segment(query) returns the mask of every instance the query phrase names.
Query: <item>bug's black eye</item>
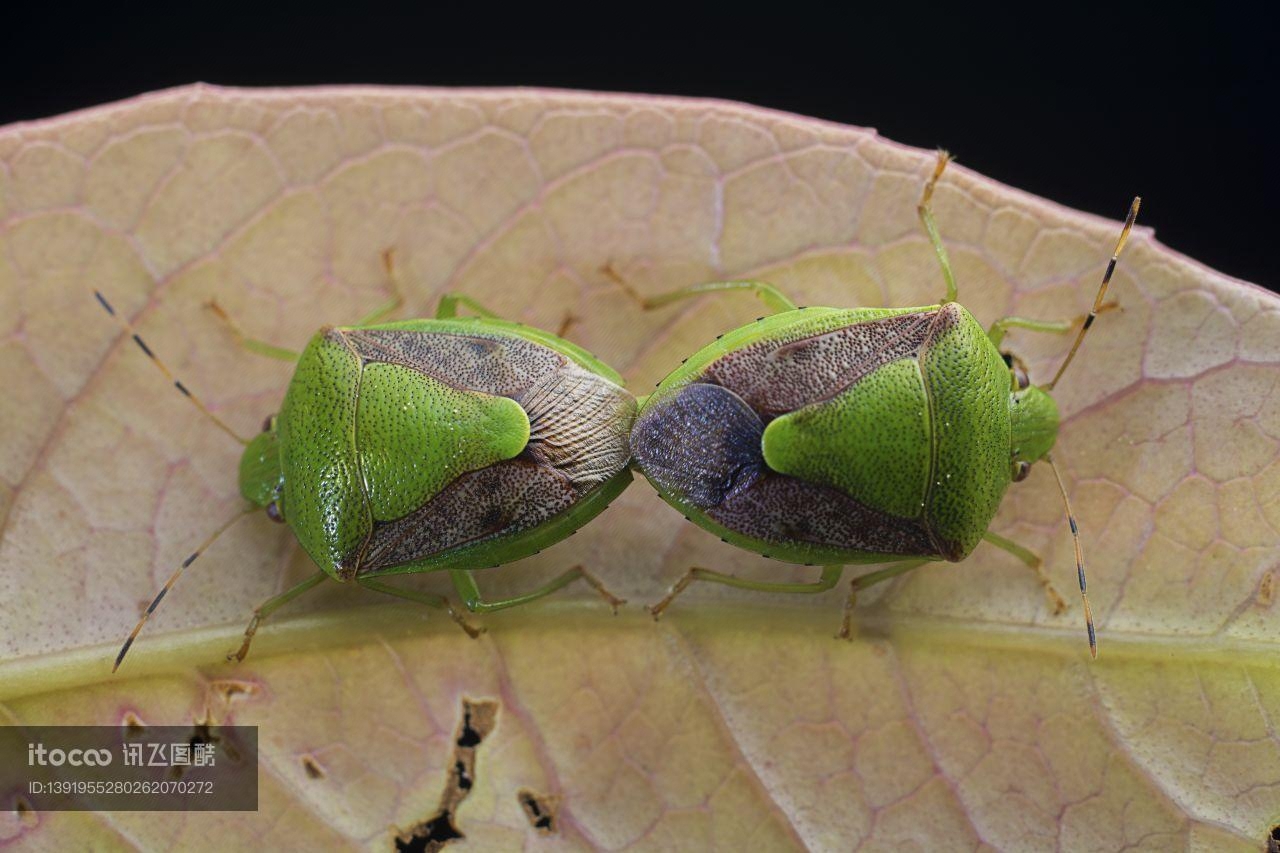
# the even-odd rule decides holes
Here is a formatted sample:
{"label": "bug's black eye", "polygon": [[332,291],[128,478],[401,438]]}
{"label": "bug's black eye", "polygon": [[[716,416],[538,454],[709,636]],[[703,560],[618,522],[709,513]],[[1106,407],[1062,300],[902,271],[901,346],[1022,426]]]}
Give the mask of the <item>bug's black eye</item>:
{"label": "bug's black eye", "polygon": [[1025,390],[1030,384],[1025,363],[1015,355],[1008,351],[1000,352],[1001,357],[1006,365],[1010,369],[1012,376],[1012,380],[1015,390]]}
{"label": "bug's black eye", "polygon": [[273,501],[264,508],[269,519],[277,523],[284,523],[285,519],[281,513],[277,501]]}
{"label": "bug's black eye", "polygon": [[1013,482],[1019,482],[1025,479],[1029,474],[1031,463],[1024,461],[1019,461],[1016,466],[1013,477]]}

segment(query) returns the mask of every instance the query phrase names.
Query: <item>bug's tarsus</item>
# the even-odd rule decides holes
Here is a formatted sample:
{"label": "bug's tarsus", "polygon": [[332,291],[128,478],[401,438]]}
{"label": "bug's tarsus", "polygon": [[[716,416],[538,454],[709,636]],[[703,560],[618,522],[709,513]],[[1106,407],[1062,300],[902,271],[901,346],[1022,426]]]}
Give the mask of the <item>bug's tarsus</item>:
{"label": "bug's tarsus", "polygon": [[631,285],[629,281],[614,268],[611,261],[600,268],[600,272],[623,291],[624,295],[638,304],[643,311],[650,311],[655,310],[669,303],[662,298],[668,294],[659,294],[654,297],[647,297],[641,294]]}
{"label": "bug's tarsus", "polygon": [[163,361],[159,359],[127,320],[121,316],[99,291],[94,290],[95,299],[160,371],[168,378],[175,388],[189,400],[208,418],[227,434],[240,443],[247,446],[249,442],[234,431],[221,419],[210,411],[197,395],[190,391],[188,387],[176,377]]}
{"label": "bug's tarsus", "polygon": [[613,283],[621,289],[623,294],[639,305],[642,311],[654,310],[665,304],[661,300],[651,297],[645,297],[634,288],[627,279],[617,272],[610,263],[601,268],[601,272]]}
{"label": "bug's tarsus", "polygon": [[839,630],[835,635],[835,639],[852,640],[852,618],[857,599],[857,593],[856,578],[851,583],[850,590],[843,607],[841,626]]}
{"label": "bug's tarsus", "polygon": [[328,576],[323,570],[319,570],[293,587],[261,604],[255,609],[251,620],[245,632],[242,644],[236,652],[227,655],[227,660],[242,662],[247,655],[251,642],[260,624],[273,612],[325,580]]}
{"label": "bug's tarsus", "polygon": [[610,260],[597,269],[598,271],[611,281],[617,284],[625,286],[625,278],[618,271],[615,267],[613,261]]}
{"label": "bug's tarsus", "polygon": [[1018,559],[1035,574],[1044,591],[1048,607],[1055,616],[1066,611],[1066,603],[1053,585],[1051,580],[1045,571],[1042,558],[1029,549],[988,529],[983,535],[983,540]]}
{"label": "bug's tarsus", "polygon": [[241,348],[259,355],[277,360],[289,362],[297,362],[302,355],[298,352],[249,336],[240,325],[221,305],[216,299],[212,299],[204,306],[209,309],[227,329],[236,340]]}
{"label": "bug's tarsus", "polygon": [[243,662],[249,650],[252,640],[261,621],[261,616],[256,609],[244,634],[241,646],[233,653],[227,655],[227,661]]}
{"label": "bug's tarsus", "polygon": [[1071,508],[1067,491],[1064,482],[1051,454],[1047,454],[1044,458],[1049,464],[1054,474],[1062,496],[1072,535],[1079,583],[1087,629],[1091,656],[1096,660],[1097,652],[1096,630],[1087,593],[1086,577],[1078,524]]}
{"label": "bug's tarsus", "polygon": [[1066,357],[1053,378],[1045,387],[1046,390],[1052,390],[1076,355],[1083,339],[1099,313],[1105,310],[1104,302],[1108,287],[1117,265],[1119,257],[1128,239],[1140,208],[1141,198],[1136,196],[1132,202],[1120,235],[1106,269],[1093,304],[1080,329]]}
{"label": "bug's tarsus", "polygon": [[939,149],[935,168],[923,191],[917,207],[917,212],[937,257],[942,270],[947,289],[945,298],[941,300],[941,305],[953,302],[957,299],[958,291],[947,253],[932,213],[931,204],[935,188],[946,167],[953,159],[949,152]]}
{"label": "bug's tarsus", "polygon": [[919,204],[919,208],[925,210],[930,208],[933,193],[936,186],[947,165],[955,159],[946,149],[938,149],[936,157],[935,168],[923,191]]}
{"label": "bug's tarsus", "polygon": [[565,338],[571,328],[582,319],[570,312],[566,312],[564,317],[557,329],[556,336],[561,338]]}
{"label": "bug's tarsus", "polygon": [[620,607],[626,604],[626,599],[620,598],[616,596],[608,590],[600,580],[582,566],[578,566],[577,568],[580,573],[581,578],[597,592],[608,603],[611,608],[612,613],[616,616]]}
{"label": "bug's tarsus", "polygon": [[449,607],[447,611],[450,616],[457,625],[473,640],[477,639],[488,631],[485,626],[477,626],[472,624],[453,608]]}
{"label": "bug's tarsus", "polygon": [[141,630],[166,594],[174,585],[184,570],[192,564],[217,538],[236,522],[255,509],[249,508],[238,513],[222,525],[192,552],[173,573],[155,596],[123,644],[113,664],[112,673],[116,672]]}
{"label": "bug's tarsus", "polygon": [[657,603],[650,605],[645,605],[645,609],[652,617],[654,621],[659,621],[664,611],[690,584],[698,576],[699,567],[691,567],[676,583],[672,585],[667,594]]}
{"label": "bug's tarsus", "polygon": [[[853,578],[850,582],[850,590],[844,608],[841,630],[834,636],[838,639],[852,639],[851,630],[852,614],[860,591],[904,574],[931,562],[926,558],[900,561],[883,568]],[[827,577],[829,570],[833,567],[824,567],[824,577]],[[838,571],[833,579],[838,580]]]}
{"label": "bug's tarsus", "polygon": [[362,326],[375,324],[401,307],[405,303],[395,260],[395,247],[390,247],[381,252],[381,260],[387,285],[391,292],[391,296],[367,315],[359,320],[358,325]]}
{"label": "bug's tarsus", "polygon": [[[1097,308],[1096,312],[1092,312],[1096,316],[1114,310],[1124,311],[1118,300],[1112,299],[1105,302]],[[1072,321],[1073,328],[1077,324],[1082,325],[1088,322],[1089,311],[1075,316]]]}

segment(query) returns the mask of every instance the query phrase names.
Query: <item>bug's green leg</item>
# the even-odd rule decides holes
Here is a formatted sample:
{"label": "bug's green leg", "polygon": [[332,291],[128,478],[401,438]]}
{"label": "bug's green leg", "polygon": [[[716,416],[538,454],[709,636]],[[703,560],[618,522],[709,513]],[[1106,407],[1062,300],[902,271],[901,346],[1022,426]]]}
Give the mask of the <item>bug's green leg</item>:
{"label": "bug's green leg", "polygon": [[1011,316],[996,320],[989,328],[988,336],[994,346],[999,348],[1008,329],[1013,328],[1018,328],[1047,333],[1065,334],[1073,328],[1074,323],[1070,321],[1042,321]]}
{"label": "bug's green leg", "polygon": [[674,584],[668,594],[659,602],[646,608],[655,620],[659,619],[663,611],[695,580],[708,581],[744,589],[768,592],[808,594],[823,592],[832,588],[838,583],[843,570],[843,565],[823,566],[818,581],[810,583],[785,583],[749,580],[699,567],[692,567]]}
{"label": "bug's green leg", "polygon": [[446,293],[441,296],[435,317],[439,319],[446,319],[458,316],[458,306],[460,305],[468,308],[480,316],[498,319],[499,315],[466,295],[458,293]]}
{"label": "bug's green leg", "polygon": [[852,614],[856,601],[858,592],[869,587],[908,572],[933,561],[927,560],[908,560],[885,568],[856,577],[850,582],[850,592],[845,605],[841,628],[836,637],[842,639],[851,639],[851,628]]}
{"label": "bug's green leg", "polygon": [[983,539],[1017,558],[1034,571],[1045,592],[1046,599],[1052,612],[1056,615],[1065,611],[1066,607],[1065,601],[1053,586],[1043,567],[1043,561],[1038,555],[1024,547],[991,531],[983,534]]}
{"label": "bug's green leg", "polygon": [[625,600],[617,597],[607,590],[602,583],[582,566],[578,565],[571,568],[542,586],[530,592],[497,601],[485,601],[471,571],[459,569],[449,571],[455,586],[468,609],[473,612],[490,612],[524,604],[546,596],[581,578],[596,590],[611,607],[615,615],[619,606],[625,604]]}
{"label": "bug's green leg", "polygon": [[239,325],[215,300],[208,303],[209,309],[224,323],[240,345],[245,349],[256,354],[282,361],[295,362],[300,358],[300,353],[248,336]]}
{"label": "bug's green leg", "polygon": [[394,262],[394,249],[386,249],[382,254],[383,266],[392,295],[384,302],[378,306],[371,312],[359,320],[358,325],[363,326],[375,324],[399,308],[403,303],[403,296]]}
{"label": "bug's green leg", "polygon": [[684,299],[691,298],[708,293],[738,290],[750,290],[774,313],[795,310],[798,306],[774,286],[765,282],[750,280],[738,280],[736,281],[706,282],[647,297],[642,297],[629,287],[624,285],[624,289],[641,303],[646,310],[666,305]]}
{"label": "bug's green leg", "polygon": [[947,152],[939,149],[935,170],[924,188],[917,210],[919,216],[940,264],[946,284],[947,292],[942,304],[953,302],[957,299],[958,293],[954,276],[949,263],[949,258],[941,238],[931,210],[931,200],[935,187],[952,156]]}
{"label": "bug's green leg", "polygon": [[357,583],[369,589],[446,611],[455,622],[473,639],[477,638],[487,630],[482,627],[477,627],[468,622],[455,609],[446,597],[436,594],[399,588],[368,578],[357,578]]}
{"label": "bug's green leg", "polygon": [[227,660],[243,661],[246,656],[255,633],[262,621],[273,612],[323,581],[328,577],[324,571],[317,572],[283,593],[272,598],[255,608],[253,616],[245,632],[243,642],[237,651],[227,656]]}
{"label": "bug's green leg", "polygon": [[555,333],[558,338],[567,338],[568,333],[573,326],[578,323],[581,318],[575,315],[570,312],[566,312],[565,315]]}
{"label": "bug's green leg", "polygon": [[[1078,325],[1088,322],[1088,315],[1080,315],[1072,320],[1066,321],[1046,321],[1034,320],[1016,317],[1005,317],[994,322],[988,332],[989,337],[995,346],[999,347],[1008,328],[1022,328],[1034,331],[1061,334],[1065,334]],[[1100,305],[1093,314],[1101,314],[1119,307],[1119,303],[1115,301],[1109,301]]]}
{"label": "bug's green leg", "polygon": [[395,295],[377,307],[371,312],[359,320],[357,325],[364,326],[376,324],[390,314],[400,307],[404,300],[397,290]]}

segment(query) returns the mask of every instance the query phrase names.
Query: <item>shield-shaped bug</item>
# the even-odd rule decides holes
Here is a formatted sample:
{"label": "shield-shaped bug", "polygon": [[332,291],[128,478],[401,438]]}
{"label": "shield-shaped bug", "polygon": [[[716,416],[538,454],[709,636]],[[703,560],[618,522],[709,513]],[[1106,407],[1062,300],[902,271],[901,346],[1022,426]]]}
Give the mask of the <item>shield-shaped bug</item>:
{"label": "shield-shaped bug", "polygon": [[[983,539],[1010,552],[1040,572],[1040,560],[1030,551],[987,530],[1009,485],[1041,459],[1051,464],[1060,415],[1050,394],[1103,305],[1109,281],[1138,210],[1135,198],[1092,307],[1054,379],[1042,386],[1031,385],[1021,361],[999,349],[1008,328],[1065,333],[1075,324],[1006,317],[985,330],[957,300],[955,281],[930,208],[930,199],[950,157],[942,151],[917,208],[940,263],[947,290],[941,304],[906,308],[799,308],[772,285],[755,281],[713,282],[644,300],[647,308],[711,292],[751,290],[775,313],[722,336],[688,359],[642,401],[631,439],[636,464],[664,498],[690,520],[735,545],[785,561],[825,567],[814,583],[774,583],[745,579],[699,567],[691,568],[651,610],[656,618],[694,579],[765,591],[813,593],[833,588],[846,564],[890,564],[852,580],[840,636],[849,636],[851,608],[858,591],[932,561],[963,561]],[[1073,537],[1091,653],[1097,655],[1077,526],[1063,487],[1062,494]]]}
{"label": "shield-shaped bug", "polygon": [[[239,470],[240,490],[249,505],[192,553],[165,583],[119,651],[116,667],[163,596],[206,547],[238,518],[259,508],[289,527],[320,570],[257,608],[235,658],[243,659],[259,623],[276,609],[327,579],[348,582],[445,610],[473,637],[480,633],[443,596],[403,589],[384,582],[388,575],[446,570],[469,611],[488,612],[536,600],[582,577],[615,608],[621,603],[581,566],[574,567],[533,591],[502,600],[484,600],[472,572],[527,557],[565,538],[600,513],[631,482],[629,432],[637,406],[616,372],[561,336],[499,318],[463,295],[444,295],[434,318],[380,323],[399,303],[399,296],[356,325],[321,328],[300,354],[246,337],[232,322],[231,329],[249,350],[297,363],[280,409],[251,441],[240,438],[177,379],[100,293],[95,296],[184,395],[245,447]],[[458,316],[459,305],[470,308],[476,316]]]}

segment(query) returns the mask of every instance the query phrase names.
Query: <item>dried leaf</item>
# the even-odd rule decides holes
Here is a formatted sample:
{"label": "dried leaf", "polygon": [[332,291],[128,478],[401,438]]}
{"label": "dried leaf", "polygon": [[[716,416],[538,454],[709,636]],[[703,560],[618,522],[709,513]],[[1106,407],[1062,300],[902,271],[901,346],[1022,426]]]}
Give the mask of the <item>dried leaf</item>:
{"label": "dried leaf", "polygon": [[[0,584],[0,702],[8,723],[181,723],[201,716],[262,727],[261,805],[257,814],[25,814],[6,801],[0,835],[36,847],[250,848],[387,847],[445,802],[463,700],[497,702],[496,728],[474,751],[474,784],[451,818],[474,848],[956,849],[1259,849],[1280,815],[1280,612],[1273,586],[1280,559],[1280,300],[1204,268],[1136,232],[1111,291],[1122,307],[1101,317],[1057,396],[1066,416],[1058,451],[1083,529],[1102,657],[1089,662],[1078,607],[1053,616],[1031,574],[1006,554],[982,547],[965,564],[925,568],[861,599],[855,643],[832,640],[844,591],[799,600],[696,587],[655,626],[635,604],[653,600],[692,562],[760,577],[800,579],[814,572],[741,554],[684,522],[640,481],[594,524],[539,557],[480,576],[486,592],[514,591],[581,560],[634,603],[615,619],[587,592],[484,618],[491,632],[474,642],[436,614],[332,583],[268,621],[245,665],[223,664],[253,606],[313,570],[288,531],[257,515],[233,527],[174,589],[118,675],[109,672],[118,644],[158,585],[206,534],[237,510],[237,447],[173,392],[91,299],[99,287],[218,414],[248,434],[277,406],[291,369],[241,350],[205,305],[214,299],[254,335],[296,349],[322,324],[352,322],[387,297],[379,256],[393,248],[413,317],[427,314],[443,291],[462,291],[509,317],[553,329],[571,315],[570,336],[622,370],[639,394],[712,337],[761,313],[750,297],[721,296],[643,314],[616,281],[647,293],[704,280],[752,275],[773,281],[803,304],[902,305],[937,302],[943,285],[913,209],[933,154],[882,141],[871,132],[722,103],[532,91],[324,90],[239,91],[197,86],[0,132],[0,321],[3,325]],[[985,323],[1005,314],[1067,319],[1086,311],[1119,226],[1057,207],[954,167],[939,188],[935,208],[968,307]],[[1038,551],[1064,594],[1074,583],[1069,537],[1050,473],[1039,470],[1011,490],[994,528]],[[1042,380],[1064,354],[1066,339],[1015,331],[1008,338]],[[554,835],[530,824],[529,791],[556,810]],[[408,581],[446,592],[441,578]]]}

